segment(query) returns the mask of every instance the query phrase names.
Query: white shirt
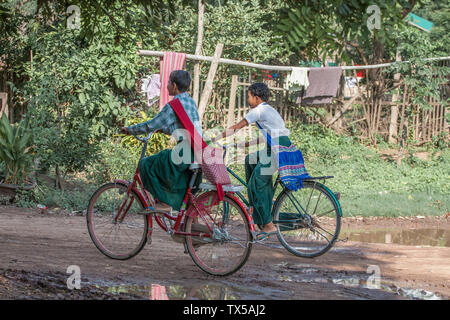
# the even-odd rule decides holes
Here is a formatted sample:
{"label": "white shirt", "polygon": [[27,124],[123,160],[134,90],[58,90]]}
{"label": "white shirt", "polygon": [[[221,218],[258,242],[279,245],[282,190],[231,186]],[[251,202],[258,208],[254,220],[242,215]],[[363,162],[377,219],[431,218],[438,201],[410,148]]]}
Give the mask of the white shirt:
{"label": "white shirt", "polygon": [[244,118],[247,120],[248,124],[251,124],[257,121],[261,127],[269,133],[272,138],[276,138],[282,136],[289,136],[290,132],[285,126],[285,122],[277,111],[271,106],[265,102],[263,102],[254,108],[250,110]]}

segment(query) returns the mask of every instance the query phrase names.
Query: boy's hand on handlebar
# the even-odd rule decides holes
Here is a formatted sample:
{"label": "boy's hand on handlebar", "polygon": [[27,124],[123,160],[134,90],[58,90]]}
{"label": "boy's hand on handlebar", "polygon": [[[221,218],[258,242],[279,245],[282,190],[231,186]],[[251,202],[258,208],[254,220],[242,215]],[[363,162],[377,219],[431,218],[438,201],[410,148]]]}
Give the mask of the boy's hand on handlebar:
{"label": "boy's hand on handlebar", "polygon": [[120,132],[121,133],[126,135],[130,135],[129,131],[128,131],[127,127],[121,127]]}

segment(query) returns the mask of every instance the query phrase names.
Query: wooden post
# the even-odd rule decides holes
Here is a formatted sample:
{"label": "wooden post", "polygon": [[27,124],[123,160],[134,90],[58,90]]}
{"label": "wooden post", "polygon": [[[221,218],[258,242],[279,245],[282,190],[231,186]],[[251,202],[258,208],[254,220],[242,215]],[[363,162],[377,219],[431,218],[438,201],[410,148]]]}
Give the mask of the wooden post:
{"label": "wooden post", "polygon": [[[398,119],[399,107],[397,103],[399,99],[399,95],[398,93],[399,89],[398,87],[393,95],[392,100],[393,103],[395,104],[391,106],[391,115],[390,119],[388,139],[388,143],[393,143],[397,142],[397,138],[394,138],[394,136],[398,136],[398,130],[397,123]],[[398,84],[400,80],[401,74],[397,72],[394,76],[394,85]],[[397,47],[396,58],[396,62],[401,61],[400,50],[399,52],[399,47]],[[402,130],[402,128],[399,129]],[[401,136],[401,131],[400,134]]]}
{"label": "wooden post", "polygon": [[222,43],[218,43],[217,45],[207,78],[204,89],[201,96],[199,106],[199,114],[200,120],[202,119],[207,106],[208,101],[210,97],[212,90],[213,81],[218,67],[219,61],[220,58],[223,50],[223,45]]}
{"label": "wooden post", "polygon": [[359,94],[354,96],[351,99],[344,104],[341,110],[337,111],[335,115],[326,125],[327,127],[331,126],[334,122],[341,118],[342,115],[349,109],[350,109],[353,103],[359,96]]}
{"label": "wooden post", "polygon": [[[204,10],[205,4],[204,6],[203,0],[198,0],[198,31],[197,42],[195,51],[195,55],[200,55],[201,53],[202,48],[203,32],[203,24]],[[194,66],[194,79],[193,98],[197,105],[198,105],[199,101],[200,73],[200,62],[197,61]]]}
{"label": "wooden post", "polygon": [[4,92],[1,92],[0,94],[0,98],[2,102],[0,109],[0,118],[4,112],[6,116],[8,119],[9,117],[8,106],[7,102],[8,98],[8,94]]}
{"label": "wooden post", "polygon": [[238,84],[238,75],[232,75],[232,80],[230,94],[229,106],[228,110],[227,127],[228,128],[233,125],[234,121],[234,114],[236,103],[236,96]]}

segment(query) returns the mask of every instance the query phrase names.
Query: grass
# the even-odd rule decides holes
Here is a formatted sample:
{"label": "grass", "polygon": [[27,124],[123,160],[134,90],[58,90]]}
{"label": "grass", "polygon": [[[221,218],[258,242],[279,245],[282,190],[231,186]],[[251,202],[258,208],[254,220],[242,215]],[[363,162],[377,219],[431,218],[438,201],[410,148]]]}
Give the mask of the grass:
{"label": "grass", "polygon": [[376,194],[366,194],[351,196],[347,196],[341,197],[341,205],[343,209],[344,216],[381,216],[386,217],[409,216],[440,216],[448,212],[450,205],[450,198],[446,195],[431,195],[421,192],[409,194],[388,193]]}

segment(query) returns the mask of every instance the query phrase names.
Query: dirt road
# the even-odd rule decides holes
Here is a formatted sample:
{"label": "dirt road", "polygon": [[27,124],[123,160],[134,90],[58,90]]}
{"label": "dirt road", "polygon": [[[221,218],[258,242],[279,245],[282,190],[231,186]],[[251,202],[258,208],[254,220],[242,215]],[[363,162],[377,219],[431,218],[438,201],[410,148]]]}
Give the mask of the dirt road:
{"label": "dirt road", "polygon": [[[283,248],[269,248],[256,244],[247,263],[240,271],[226,278],[217,278],[204,274],[184,252],[182,244],[176,243],[160,230],[154,231],[152,244],[147,246],[139,255],[127,261],[115,261],[104,256],[97,250],[89,237],[84,216],[64,214],[42,214],[35,210],[0,205],[0,299],[140,299],[157,298],[155,291],[162,292],[162,298],[177,299],[380,299],[409,299],[413,298],[450,299],[450,246],[403,245],[392,243],[339,242],[331,251],[316,259],[304,259],[293,256]],[[342,235],[351,230],[358,230],[362,233],[376,229],[388,227],[392,230],[450,230],[450,221],[443,217],[416,219],[363,219],[343,218]],[[81,290],[68,290],[66,282],[68,277],[67,268],[72,265],[80,266],[81,275]],[[373,283],[373,275],[376,270],[380,271],[381,283],[378,289],[370,289],[366,286]],[[278,242],[274,240],[271,246],[278,246]]]}

